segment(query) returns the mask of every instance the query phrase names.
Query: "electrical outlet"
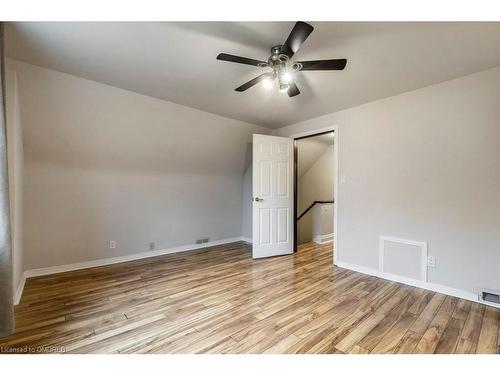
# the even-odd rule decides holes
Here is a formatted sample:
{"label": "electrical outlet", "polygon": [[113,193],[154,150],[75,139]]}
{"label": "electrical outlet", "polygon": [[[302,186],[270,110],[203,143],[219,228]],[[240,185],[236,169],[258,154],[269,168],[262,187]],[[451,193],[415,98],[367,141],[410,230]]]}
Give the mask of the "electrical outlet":
{"label": "electrical outlet", "polygon": [[436,256],[428,256],[427,261],[428,268],[429,267],[435,267],[436,262],[435,257]]}
{"label": "electrical outlet", "polygon": [[152,240],[149,244],[149,248],[150,250],[154,250],[155,248],[155,242],[153,241]]}
{"label": "electrical outlet", "polygon": [[109,243],[109,248],[111,249],[115,249],[116,247],[116,241],[114,240],[110,240]]}

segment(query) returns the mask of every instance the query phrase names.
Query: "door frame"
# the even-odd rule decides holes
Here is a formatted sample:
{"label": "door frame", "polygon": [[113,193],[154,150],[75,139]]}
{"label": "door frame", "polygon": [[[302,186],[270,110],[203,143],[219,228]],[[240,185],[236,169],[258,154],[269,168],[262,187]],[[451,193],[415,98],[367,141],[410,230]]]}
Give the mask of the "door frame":
{"label": "door frame", "polygon": [[334,163],[333,167],[334,179],[334,221],[333,230],[334,236],[333,240],[334,244],[333,259],[333,263],[337,266],[339,249],[338,244],[338,209],[340,200],[339,187],[340,166],[339,153],[340,142],[339,129],[338,125],[333,125],[333,126],[295,134],[294,134],[289,137],[293,138],[294,158],[294,235],[294,239],[293,243],[294,253],[297,252],[298,240],[298,222],[297,218],[298,198],[298,159],[297,140],[308,138],[324,134],[334,133]]}

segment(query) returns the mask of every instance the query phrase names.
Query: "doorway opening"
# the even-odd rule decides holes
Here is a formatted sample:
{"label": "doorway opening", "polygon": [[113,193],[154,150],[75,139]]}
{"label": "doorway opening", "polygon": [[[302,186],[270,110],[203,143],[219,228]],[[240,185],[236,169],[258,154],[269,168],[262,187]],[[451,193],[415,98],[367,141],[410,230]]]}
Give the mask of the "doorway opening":
{"label": "doorway opening", "polygon": [[335,159],[335,137],[334,130],[327,131],[294,138],[294,252],[297,252],[299,245],[312,242],[320,244],[332,242],[334,238],[334,211]]}

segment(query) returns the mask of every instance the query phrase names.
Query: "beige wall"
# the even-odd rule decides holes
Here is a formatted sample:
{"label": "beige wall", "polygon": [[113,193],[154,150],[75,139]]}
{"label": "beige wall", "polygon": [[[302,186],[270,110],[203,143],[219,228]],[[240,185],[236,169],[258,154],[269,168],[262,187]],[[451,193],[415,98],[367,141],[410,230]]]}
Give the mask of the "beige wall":
{"label": "beige wall", "polygon": [[14,296],[21,282],[24,269],[23,250],[23,180],[24,160],[23,149],[22,128],[19,101],[17,75],[10,61],[7,61],[5,73],[6,79],[6,95],[7,141],[10,209],[11,223],[12,256],[13,268],[13,289]]}
{"label": "beige wall", "polygon": [[[21,112],[25,142],[25,206],[25,267],[29,269],[59,265],[138,253],[148,251],[149,241],[155,241],[158,249],[194,244],[196,239],[209,237],[211,241],[241,237],[242,230],[243,175],[248,158],[246,150],[253,133],[269,133],[267,129],[68,75],[11,60],[18,74],[21,98]],[[109,240],[117,240],[117,249],[109,249]]]}
{"label": "beige wall", "polygon": [[[310,204],[316,200],[321,200],[326,201],[333,200],[334,158],[333,145],[325,148],[325,150],[317,160],[312,164],[310,168],[301,175],[298,179],[298,215],[305,211]],[[313,238],[313,211],[311,210],[301,218],[298,225],[299,237],[299,243],[311,242]],[[308,143],[302,144],[298,141],[298,151],[300,159],[301,148],[308,147]],[[329,233],[333,232],[332,228]]]}
{"label": "beige wall", "polygon": [[378,237],[383,235],[428,242],[429,254],[436,256],[436,267],[429,269],[429,282],[473,293],[480,287],[500,290],[500,274],[497,269],[500,261],[500,106],[500,67],[446,82],[281,128],[274,134],[287,135],[339,125],[338,143],[340,175],[345,177],[345,182],[339,184],[337,241],[339,261],[374,269],[378,268]]}

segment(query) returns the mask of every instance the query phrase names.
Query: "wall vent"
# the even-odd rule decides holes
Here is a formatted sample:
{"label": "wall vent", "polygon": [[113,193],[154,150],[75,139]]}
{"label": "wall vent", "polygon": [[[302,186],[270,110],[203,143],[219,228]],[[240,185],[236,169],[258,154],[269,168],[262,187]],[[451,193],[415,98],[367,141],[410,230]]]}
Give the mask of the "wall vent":
{"label": "wall vent", "polygon": [[391,237],[381,236],[379,246],[379,271],[383,274],[396,276],[405,279],[417,280],[427,282],[427,243],[423,242]]}
{"label": "wall vent", "polygon": [[480,290],[479,295],[479,300],[482,301],[494,304],[500,306],[500,292],[496,291],[488,290]]}

